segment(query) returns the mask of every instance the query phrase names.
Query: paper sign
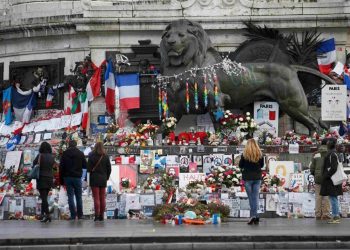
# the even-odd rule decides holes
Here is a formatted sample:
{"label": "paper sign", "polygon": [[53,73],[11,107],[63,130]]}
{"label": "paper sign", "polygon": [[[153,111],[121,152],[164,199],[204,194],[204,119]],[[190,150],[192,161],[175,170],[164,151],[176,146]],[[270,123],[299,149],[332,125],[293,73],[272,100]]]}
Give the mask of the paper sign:
{"label": "paper sign", "polygon": [[223,158],[223,166],[232,166],[233,164],[233,159],[232,155],[224,155]]}
{"label": "paper sign", "polygon": [[140,197],[140,202],[141,206],[154,206],[155,204],[155,195],[153,194],[141,194]]}
{"label": "paper sign", "polygon": [[302,213],[303,213],[305,217],[315,217],[315,194],[309,193],[303,193],[302,208]]}
{"label": "paper sign", "polygon": [[290,183],[290,187],[292,188],[299,187],[297,186],[302,187],[304,186],[304,175],[303,173],[297,174],[291,174],[290,181],[291,181]]}
{"label": "paper sign", "polygon": [[7,152],[6,155],[5,164],[4,162],[5,169],[8,169],[13,166],[14,168],[14,172],[17,172],[19,167],[20,161],[21,161],[22,151],[9,151],[11,152]]}
{"label": "paper sign", "polygon": [[344,70],[344,66],[341,62],[337,62],[337,63],[333,70],[331,71],[334,72],[338,75],[340,76],[340,74],[341,76]]}
{"label": "paper sign", "polygon": [[130,210],[140,210],[141,208],[140,199],[140,195],[138,194],[126,194],[126,198],[125,196],[126,202],[125,211],[128,212]]}
{"label": "paper sign", "polygon": [[326,85],[326,86],[322,88],[322,92],[321,99],[322,100],[321,107],[321,115],[323,121],[342,121],[346,120],[347,95],[347,89],[346,85]]}
{"label": "paper sign", "polygon": [[70,126],[71,118],[71,116],[69,115],[63,115],[62,117],[61,115],[60,122],[58,125],[59,129],[64,128],[66,128]]}
{"label": "paper sign", "polygon": [[180,167],[178,166],[173,165],[171,166],[167,166],[166,168],[166,172],[172,175],[176,175],[174,176],[178,177],[180,172]]}
{"label": "paper sign", "polygon": [[224,155],[222,154],[213,154],[212,157],[212,162],[213,166],[218,167],[222,166],[223,164],[223,159]]}
{"label": "paper sign", "polygon": [[85,195],[82,197],[83,207],[83,215],[90,215],[94,214],[94,205],[92,196],[89,196]]}
{"label": "paper sign", "polygon": [[271,161],[269,164],[269,173],[271,176],[276,175],[277,175],[283,178],[282,182],[282,186],[285,187],[289,187],[290,183],[290,174],[294,173],[294,162],[292,161]]}
{"label": "paper sign", "polygon": [[190,160],[189,156],[180,156],[180,171],[188,172],[186,171],[188,171],[188,167],[189,167]]}
{"label": "paper sign", "polygon": [[277,202],[275,198],[275,195],[273,194],[266,194],[266,211],[276,211],[277,206]]}
{"label": "paper sign", "polygon": [[259,126],[259,131],[266,131],[271,134],[277,136],[278,134],[279,109],[279,106],[277,102],[254,102],[254,117],[255,121]]}
{"label": "paper sign", "polygon": [[118,204],[117,202],[118,200],[118,196],[115,194],[107,194],[106,197],[106,210],[113,210],[113,211],[117,208]]}
{"label": "paper sign", "polygon": [[32,164],[32,151],[30,150],[24,150],[23,153],[23,163],[24,165],[28,165]]}
{"label": "paper sign", "polygon": [[175,166],[179,166],[179,156],[177,155],[167,155],[166,158],[166,166],[168,167]]}
{"label": "paper sign", "polygon": [[39,143],[41,140],[42,134],[40,133],[36,133],[34,139],[33,143]]}
{"label": "paper sign", "polygon": [[80,113],[73,114],[71,117],[71,121],[70,125],[73,126],[79,126],[81,124],[82,116],[82,112],[78,112]]}
{"label": "paper sign", "polygon": [[212,165],[212,157],[209,155],[204,155],[203,158],[203,172],[207,174],[210,173]]}
{"label": "paper sign", "polygon": [[289,154],[299,154],[299,144],[297,143],[293,144],[289,144]]}
{"label": "paper sign", "polygon": [[188,184],[192,181],[197,181],[204,180],[205,178],[205,174],[203,173],[180,173],[179,176],[179,188],[183,188],[182,189],[186,188],[187,184]]}

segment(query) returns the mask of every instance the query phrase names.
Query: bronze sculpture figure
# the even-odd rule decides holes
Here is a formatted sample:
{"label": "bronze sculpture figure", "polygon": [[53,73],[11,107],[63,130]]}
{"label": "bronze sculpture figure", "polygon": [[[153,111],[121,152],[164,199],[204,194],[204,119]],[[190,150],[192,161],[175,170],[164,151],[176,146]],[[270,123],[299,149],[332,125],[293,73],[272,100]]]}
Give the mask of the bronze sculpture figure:
{"label": "bronze sculpture figure", "polygon": [[[262,63],[247,63],[242,66],[246,69],[239,75],[227,75],[222,71],[218,71],[220,97],[219,106],[227,108],[240,108],[255,101],[264,100],[273,100],[279,103],[281,109],[289,115],[293,119],[302,123],[308,128],[310,133],[317,130],[321,127],[326,127],[323,123],[318,121],[309,114],[307,98],[298,77],[298,72],[302,72],[312,74],[329,82],[334,83],[330,78],[313,69],[301,66],[283,65],[285,64],[270,62],[264,62]],[[174,21],[166,27],[160,44],[162,73],[165,75],[170,76],[178,74],[192,68],[197,68],[210,66],[223,60],[213,46],[207,34],[198,23],[183,19]],[[185,92],[184,81],[191,81],[191,74],[183,79],[176,79],[169,84],[168,89],[169,110],[178,118],[185,112]],[[215,109],[213,91],[213,84],[209,84],[210,111]],[[190,111],[195,111],[201,113],[208,110],[202,106],[196,111],[192,106]],[[203,91],[203,81],[196,79],[199,84],[199,92]],[[203,98],[198,98],[201,105],[203,102]]]}

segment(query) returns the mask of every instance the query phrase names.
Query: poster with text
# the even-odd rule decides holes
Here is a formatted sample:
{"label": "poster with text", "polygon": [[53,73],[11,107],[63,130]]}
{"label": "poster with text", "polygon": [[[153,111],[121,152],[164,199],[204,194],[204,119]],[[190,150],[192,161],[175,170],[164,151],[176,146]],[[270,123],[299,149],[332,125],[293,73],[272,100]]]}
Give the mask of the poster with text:
{"label": "poster with text", "polygon": [[204,180],[206,175],[203,173],[180,173],[179,176],[179,188],[186,188],[187,184],[194,181],[199,181]]}
{"label": "poster with text", "polygon": [[346,85],[326,85],[326,86],[322,88],[321,99],[321,117],[323,121],[341,121],[346,120],[347,98],[347,89]]}
{"label": "poster with text", "polygon": [[259,130],[262,131],[266,131],[271,134],[275,136],[278,136],[278,130],[279,110],[279,106],[277,102],[254,102],[254,118],[256,122],[259,126]]}

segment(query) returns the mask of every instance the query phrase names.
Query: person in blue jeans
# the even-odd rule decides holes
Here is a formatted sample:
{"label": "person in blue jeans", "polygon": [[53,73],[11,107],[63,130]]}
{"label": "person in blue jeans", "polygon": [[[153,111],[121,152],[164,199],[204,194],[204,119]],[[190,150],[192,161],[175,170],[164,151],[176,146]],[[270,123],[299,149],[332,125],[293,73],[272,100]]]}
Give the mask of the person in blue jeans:
{"label": "person in blue jeans", "polygon": [[327,222],[330,224],[336,224],[340,223],[340,216],[338,200],[338,196],[342,195],[343,193],[342,189],[342,185],[334,185],[331,179],[332,175],[336,173],[338,166],[339,159],[336,151],[336,147],[337,139],[333,138],[330,138],[327,143],[328,153],[325,158],[323,171],[322,172],[322,180],[320,194],[322,196],[328,196],[331,204],[332,212],[332,218]]}
{"label": "person in blue jeans", "polygon": [[[76,141],[70,140],[68,149],[63,153],[61,158],[60,165],[60,176],[61,186],[62,184],[66,185],[67,191],[68,201],[70,212],[70,220],[81,219],[83,218],[82,193],[82,185],[81,178],[83,169],[86,169],[87,163],[84,154],[76,147],[77,145]],[[76,203],[75,204],[74,197],[75,196]]]}
{"label": "person in blue jeans", "polygon": [[259,193],[261,182],[262,176],[262,172],[261,170],[264,165],[264,161],[262,153],[257,143],[254,139],[249,139],[240,160],[239,165],[242,171],[242,178],[244,181],[245,188],[248,196],[250,207],[250,219],[248,222],[249,225],[255,224],[259,224],[259,217],[257,211],[258,211],[259,197]]}

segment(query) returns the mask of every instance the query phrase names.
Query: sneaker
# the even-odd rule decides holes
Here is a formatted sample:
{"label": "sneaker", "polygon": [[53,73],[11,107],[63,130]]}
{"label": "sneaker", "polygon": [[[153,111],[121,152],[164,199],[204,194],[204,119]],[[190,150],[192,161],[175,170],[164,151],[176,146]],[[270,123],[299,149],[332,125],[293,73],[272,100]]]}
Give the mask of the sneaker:
{"label": "sneaker", "polygon": [[331,216],[327,215],[323,215],[321,218],[321,220],[330,220],[333,218]]}
{"label": "sneaker", "polygon": [[334,218],[328,221],[327,223],[330,224],[339,224],[340,222],[340,217],[334,217]]}

